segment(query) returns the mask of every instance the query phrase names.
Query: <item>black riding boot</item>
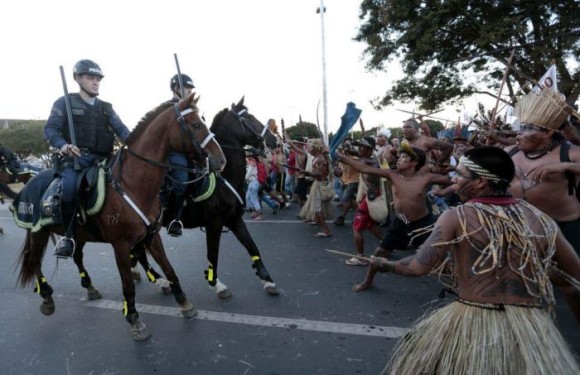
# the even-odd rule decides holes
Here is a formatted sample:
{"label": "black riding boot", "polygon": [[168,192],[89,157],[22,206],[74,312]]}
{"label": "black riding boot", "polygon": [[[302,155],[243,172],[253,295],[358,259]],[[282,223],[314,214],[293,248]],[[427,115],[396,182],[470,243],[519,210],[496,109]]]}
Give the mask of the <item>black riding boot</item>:
{"label": "black riding boot", "polygon": [[182,235],[183,225],[180,219],[183,210],[183,206],[185,198],[185,194],[183,195],[176,195],[173,207],[173,211],[175,212],[175,216],[174,220],[170,222],[167,229],[167,233],[171,236],[178,237]]}
{"label": "black riding boot", "polygon": [[54,255],[60,258],[68,258],[73,256],[76,245],[74,238],[75,237],[76,219],[76,214],[77,210],[76,205],[71,212],[69,207],[63,207],[63,218],[70,220],[64,237],[59,240],[56,245]]}

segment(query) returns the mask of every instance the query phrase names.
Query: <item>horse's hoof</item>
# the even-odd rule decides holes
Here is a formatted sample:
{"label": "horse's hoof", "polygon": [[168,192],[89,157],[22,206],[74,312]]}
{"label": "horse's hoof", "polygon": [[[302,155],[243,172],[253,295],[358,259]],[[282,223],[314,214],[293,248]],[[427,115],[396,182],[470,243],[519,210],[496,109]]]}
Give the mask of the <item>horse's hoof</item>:
{"label": "horse's hoof", "polygon": [[131,324],[131,334],[134,340],[139,342],[146,341],[151,335],[145,324],[142,322],[137,320],[135,323]]}
{"label": "horse's hoof", "polygon": [[95,288],[91,286],[92,287],[89,287],[87,291],[87,295],[89,300],[95,300],[103,298],[99,291]]}
{"label": "horse's hoof", "polygon": [[195,317],[198,313],[197,309],[195,309],[193,305],[187,300],[186,300],[180,305],[181,307],[181,313],[183,317],[187,318],[191,318]]}
{"label": "horse's hoof", "polygon": [[55,311],[55,305],[54,301],[51,296],[46,299],[44,299],[40,307],[40,310],[42,314],[48,316],[48,315],[52,315]]}
{"label": "horse's hoof", "polygon": [[275,283],[269,282],[265,282],[264,284],[264,288],[269,295],[278,295],[279,293],[279,291],[276,286]]}
{"label": "horse's hoof", "polygon": [[230,290],[228,289],[224,289],[217,292],[218,297],[222,299],[227,299],[232,297],[232,294]]}
{"label": "horse's hoof", "polygon": [[172,291],[170,287],[162,287],[161,290],[164,295],[171,295],[172,293]]}

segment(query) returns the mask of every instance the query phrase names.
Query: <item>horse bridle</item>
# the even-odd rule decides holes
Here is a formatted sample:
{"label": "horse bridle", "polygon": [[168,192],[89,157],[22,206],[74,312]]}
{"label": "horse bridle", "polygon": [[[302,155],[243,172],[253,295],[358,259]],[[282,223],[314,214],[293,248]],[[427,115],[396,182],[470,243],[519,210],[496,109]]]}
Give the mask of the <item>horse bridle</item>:
{"label": "horse bridle", "polygon": [[[179,107],[179,103],[174,103],[174,110],[178,123],[180,127],[182,148],[185,152],[186,148],[185,139],[188,138],[191,142],[194,147],[197,154],[201,155],[205,152],[204,150],[208,143],[214,139],[215,135],[211,131],[200,144],[195,138],[192,131],[187,127],[187,123],[185,117],[186,116],[191,113],[198,113],[197,109],[190,108],[180,111]],[[199,128],[200,124],[198,122],[189,124],[195,128]]]}
{"label": "horse bridle", "polygon": [[[247,123],[248,119],[244,115],[249,112],[245,107],[238,111],[235,110],[233,105],[229,110],[229,112],[233,113],[236,118],[245,129],[255,136],[258,141],[262,144],[264,144],[264,135],[267,130],[266,125],[260,134],[252,127]],[[233,149],[234,147],[226,145],[221,146]]]}

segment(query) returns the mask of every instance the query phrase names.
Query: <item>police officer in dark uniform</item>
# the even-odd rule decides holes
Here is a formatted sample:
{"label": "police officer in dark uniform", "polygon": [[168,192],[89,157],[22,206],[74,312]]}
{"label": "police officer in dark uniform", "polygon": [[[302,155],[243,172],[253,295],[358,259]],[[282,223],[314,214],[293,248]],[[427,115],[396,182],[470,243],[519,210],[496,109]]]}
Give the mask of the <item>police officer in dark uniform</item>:
{"label": "police officer in dark uniform", "polygon": [[[168,226],[168,234],[177,238],[182,235],[183,226],[180,220],[185,199],[186,183],[188,180],[188,171],[182,170],[170,169],[169,174],[173,180],[171,184],[171,190],[174,196],[174,203],[173,212],[175,212],[175,216]],[[185,74],[181,74],[181,84],[178,73],[171,78],[170,86],[173,96],[169,102],[177,103],[182,99],[181,94],[181,87],[186,97],[190,95],[195,87],[191,78]],[[188,161],[185,154],[175,151],[171,151],[169,155],[169,163],[173,165],[184,167],[188,167]]]}
{"label": "police officer in dark uniform", "polygon": [[104,76],[100,67],[94,62],[90,60],[80,60],[75,65],[73,71],[74,80],[78,83],[80,89],[78,93],[69,94],[76,140],[76,145],[71,144],[67,114],[64,95],[55,101],[44,129],[44,135],[50,145],[60,150],[61,154],[65,156],[61,176],[63,195],[64,220],[70,220],[66,235],[56,246],[55,255],[62,257],[69,257],[73,255],[75,246],[74,239],[74,229],[76,198],[76,183],[80,170],[75,170],[73,159],[76,155],[81,169],[87,168],[110,156],[113,150],[115,134],[124,142],[131,133],[113,109],[111,104],[98,99],[100,83]]}

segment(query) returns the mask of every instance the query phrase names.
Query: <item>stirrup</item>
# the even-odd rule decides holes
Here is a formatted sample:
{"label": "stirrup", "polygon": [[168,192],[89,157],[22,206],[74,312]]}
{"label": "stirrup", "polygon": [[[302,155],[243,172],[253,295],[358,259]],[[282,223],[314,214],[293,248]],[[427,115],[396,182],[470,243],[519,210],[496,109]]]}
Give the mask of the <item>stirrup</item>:
{"label": "stirrup", "polygon": [[[73,256],[76,248],[76,243],[74,239],[70,237],[62,237],[62,238],[58,240],[55,246],[55,250],[54,255],[58,257],[59,258],[65,258],[63,259],[69,258]],[[67,247],[66,243],[70,243],[72,246],[72,248]]]}
{"label": "stirrup", "polygon": [[[175,219],[167,226],[167,232],[170,236],[177,237],[181,236],[182,235],[183,227],[181,220]],[[174,223],[176,226],[179,225],[178,227],[174,227]]]}

